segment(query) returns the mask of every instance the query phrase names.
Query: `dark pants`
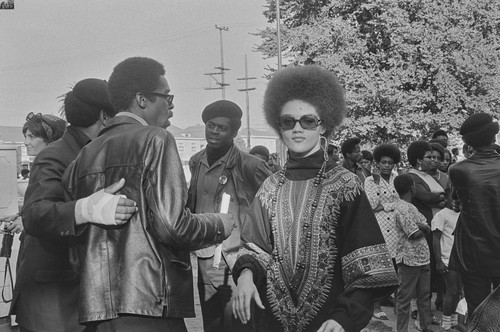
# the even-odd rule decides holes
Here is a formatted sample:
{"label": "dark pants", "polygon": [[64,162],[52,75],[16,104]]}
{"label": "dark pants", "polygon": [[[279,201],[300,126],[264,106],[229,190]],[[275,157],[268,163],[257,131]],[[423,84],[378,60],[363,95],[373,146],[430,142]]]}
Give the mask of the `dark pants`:
{"label": "dark pants", "polygon": [[236,286],[229,272],[225,267],[225,263],[222,261],[218,269],[213,268],[213,258],[198,258],[198,288],[203,319],[204,332],[220,332],[245,331],[249,329],[252,324],[243,325],[239,319],[233,318],[231,297],[236,290]]}
{"label": "dark pants", "polygon": [[500,283],[500,277],[494,277],[480,276],[473,274],[462,272],[461,275],[462,281],[465,297],[467,303],[468,315],[470,317],[474,311],[479,305]]}
{"label": "dark pants", "polygon": [[94,322],[87,324],[88,328],[84,332],[122,332],[148,331],[188,332],[184,321],[182,318],[166,318],[131,315],[124,315],[117,318],[110,320]]}
{"label": "dark pants", "polygon": [[430,280],[430,269],[429,265],[419,266],[408,266],[404,264],[398,264],[398,276],[399,284],[397,296],[397,332],[404,332],[408,331],[408,325],[410,317],[410,306],[411,300],[416,291],[417,299],[417,306],[419,314],[420,322],[423,331],[430,331],[431,327],[431,303]]}

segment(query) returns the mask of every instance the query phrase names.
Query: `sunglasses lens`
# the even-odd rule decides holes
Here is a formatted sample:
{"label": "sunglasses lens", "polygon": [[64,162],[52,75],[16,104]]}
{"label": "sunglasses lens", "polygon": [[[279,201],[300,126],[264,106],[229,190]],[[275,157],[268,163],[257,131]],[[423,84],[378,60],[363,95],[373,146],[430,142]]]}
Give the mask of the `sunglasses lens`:
{"label": "sunglasses lens", "polygon": [[296,121],[293,117],[282,117],[281,119],[280,117],[279,124],[280,128],[284,130],[289,130],[294,128]]}
{"label": "sunglasses lens", "polygon": [[305,115],[300,118],[300,123],[303,129],[313,129],[317,128],[318,124],[318,120],[316,117],[312,116]]}

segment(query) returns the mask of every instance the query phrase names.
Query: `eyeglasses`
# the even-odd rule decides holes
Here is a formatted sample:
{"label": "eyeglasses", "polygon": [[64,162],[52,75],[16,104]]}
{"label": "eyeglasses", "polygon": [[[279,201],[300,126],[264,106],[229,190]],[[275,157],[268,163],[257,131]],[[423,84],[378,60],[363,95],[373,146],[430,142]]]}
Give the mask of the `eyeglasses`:
{"label": "eyeglasses", "polygon": [[303,115],[300,119],[296,119],[291,116],[281,116],[278,122],[278,126],[283,130],[290,130],[294,128],[297,122],[298,122],[303,129],[308,130],[315,130],[323,120],[318,119],[315,115]]}
{"label": "eyeglasses", "polygon": [[438,160],[438,157],[434,155],[430,155],[432,156],[425,156],[422,158],[427,159]]}
{"label": "eyeglasses", "polygon": [[171,105],[172,105],[173,99],[174,99],[174,95],[161,93],[157,92],[151,92],[150,94],[154,96],[157,96],[165,98],[168,104]]}
{"label": "eyeglasses", "polygon": [[26,121],[29,121],[34,120],[40,122],[44,121],[43,120],[43,117],[41,113],[38,113],[36,114],[32,112],[30,112],[26,117]]}

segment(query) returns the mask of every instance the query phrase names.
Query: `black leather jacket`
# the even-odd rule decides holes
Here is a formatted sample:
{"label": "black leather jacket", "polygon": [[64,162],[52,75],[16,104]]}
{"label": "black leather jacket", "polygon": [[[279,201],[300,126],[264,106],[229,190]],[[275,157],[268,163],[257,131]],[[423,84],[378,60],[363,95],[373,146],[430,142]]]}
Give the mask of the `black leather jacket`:
{"label": "black leather jacket", "polygon": [[493,150],[481,152],[476,152],[468,158],[453,165],[449,172],[453,190],[457,193],[461,208],[460,214],[455,231],[455,240],[450,259],[450,266],[457,267],[470,273],[488,276],[500,276],[500,155]]}
{"label": "black leather jacket", "polygon": [[195,215],[185,208],[187,197],[187,186],[174,138],[167,130],[157,127],[141,125],[138,121],[128,116],[117,116],[99,137],[86,146],[66,172],[63,180],[72,199],[85,197],[123,178],[127,181],[120,193],[137,202],[138,211],[129,222],[121,226],[107,227],[90,224],[85,225],[85,230],[76,243],[77,261],[81,276],[80,322],[115,319],[121,313],[161,317],[194,317],[192,272],[189,252],[223,241],[224,231],[220,214]]}

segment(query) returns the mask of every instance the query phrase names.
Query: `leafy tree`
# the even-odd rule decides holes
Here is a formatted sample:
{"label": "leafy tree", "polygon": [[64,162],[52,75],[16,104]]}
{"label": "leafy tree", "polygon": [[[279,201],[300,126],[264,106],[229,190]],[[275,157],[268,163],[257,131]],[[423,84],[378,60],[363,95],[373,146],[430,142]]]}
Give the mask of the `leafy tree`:
{"label": "leafy tree", "polygon": [[[374,144],[390,141],[404,145],[423,136],[427,137],[438,128],[442,128],[454,134],[467,115],[477,112],[487,112],[498,118],[500,113],[500,1],[493,0],[281,0],[282,32],[283,55],[291,65],[317,63],[336,73],[344,86],[349,107],[348,117],[334,138],[356,136]],[[269,27],[259,32],[263,43],[256,48],[270,58],[276,56],[276,28]],[[270,22],[275,21],[275,0],[268,0],[268,9],[264,13]]]}

